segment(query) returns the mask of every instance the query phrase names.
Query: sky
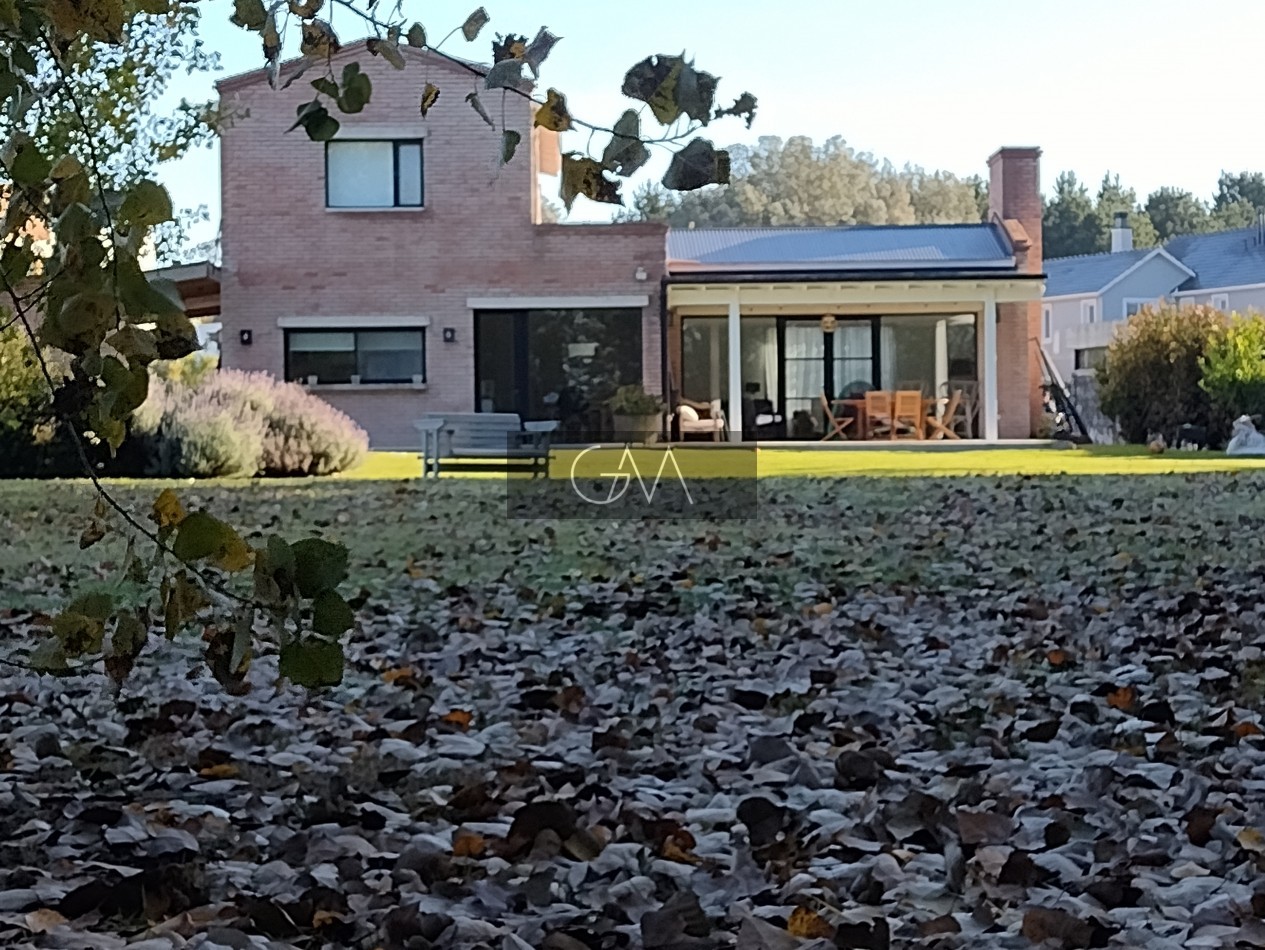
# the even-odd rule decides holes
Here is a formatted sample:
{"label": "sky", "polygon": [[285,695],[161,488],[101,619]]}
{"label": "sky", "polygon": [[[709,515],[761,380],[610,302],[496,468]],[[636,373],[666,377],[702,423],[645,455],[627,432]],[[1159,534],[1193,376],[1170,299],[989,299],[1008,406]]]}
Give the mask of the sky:
{"label": "sky", "polygon": [[[1000,145],[1042,147],[1042,188],[1048,194],[1058,173],[1068,169],[1095,188],[1106,171],[1116,173],[1142,197],[1162,185],[1181,187],[1209,200],[1221,170],[1265,170],[1265,124],[1258,113],[1265,3],[1253,0],[801,0],[785,7],[762,0],[641,0],[630,5],[553,0],[484,0],[491,21],[474,45],[457,34],[442,49],[474,59],[487,59],[493,32],[533,35],[542,24],[563,37],[543,69],[541,83],[562,89],[574,116],[608,125],[630,104],[618,91],[626,68],[651,53],[689,53],[697,66],[721,77],[717,98],[727,102],[748,89],[760,99],[754,127],[730,119],[707,130],[718,145],[754,141],[760,136],[808,135],[819,142],[839,134],[855,149],[901,165],[908,163],[964,175],[985,174],[987,157]],[[203,0],[205,43],[221,54],[221,72],[176,77],[169,99],[210,100],[217,79],[263,65],[256,37],[229,24],[230,0]],[[206,207],[210,219],[193,230],[196,241],[214,237],[218,227],[219,155],[211,147],[163,167],[161,177],[179,208]],[[432,39],[461,24],[477,0],[401,0],[406,17],[422,21]],[[611,210],[580,198],[571,220],[604,220]],[[357,38],[344,9],[333,20],[343,41]],[[585,150],[588,134],[567,133],[562,148]],[[661,176],[668,157],[662,153],[645,172]]]}

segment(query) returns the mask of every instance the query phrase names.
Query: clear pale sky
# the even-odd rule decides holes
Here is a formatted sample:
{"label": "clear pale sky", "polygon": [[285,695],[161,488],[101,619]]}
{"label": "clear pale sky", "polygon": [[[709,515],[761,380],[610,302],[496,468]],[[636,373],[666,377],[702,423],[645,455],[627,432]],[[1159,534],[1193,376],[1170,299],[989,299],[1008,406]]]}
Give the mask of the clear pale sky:
{"label": "clear pale sky", "polygon": [[[492,20],[474,45],[457,35],[442,48],[455,54],[486,61],[493,32],[533,34],[543,24],[564,38],[545,65],[541,82],[564,90],[574,115],[603,124],[613,121],[629,103],[618,92],[625,69],[648,54],[688,52],[700,67],[721,76],[719,98],[727,101],[749,88],[761,102],[752,130],[731,119],[709,130],[718,144],[754,140],[761,135],[844,136],[852,147],[902,165],[907,162],[966,175],[985,172],[985,158],[999,145],[1037,145],[1043,149],[1043,190],[1048,191],[1058,171],[1071,170],[1094,188],[1108,169],[1143,196],[1161,185],[1178,186],[1210,199],[1220,170],[1265,170],[1265,125],[1259,112],[1265,8],[1261,0],[885,0],[802,0],[784,5],[753,0],[644,0],[628,4],[550,0],[484,0]],[[211,99],[215,79],[262,65],[257,39],[228,23],[231,0],[204,0],[204,39],[223,59],[220,74],[178,77],[173,98]],[[161,170],[178,207],[207,206],[211,219],[193,237],[212,238],[218,226],[218,154],[204,149]],[[461,23],[478,0],[402,0],[406,14],[422,21],[433,39]],[[572,219],[603,220],[609,211],[579,198]],[[346,10],[336,10],[333,24],[345,41],[357,38]],[[587,136],[572,132],[564,148],[584,149]],[[649,170],[661,174],[667,157],[659,157]]]}

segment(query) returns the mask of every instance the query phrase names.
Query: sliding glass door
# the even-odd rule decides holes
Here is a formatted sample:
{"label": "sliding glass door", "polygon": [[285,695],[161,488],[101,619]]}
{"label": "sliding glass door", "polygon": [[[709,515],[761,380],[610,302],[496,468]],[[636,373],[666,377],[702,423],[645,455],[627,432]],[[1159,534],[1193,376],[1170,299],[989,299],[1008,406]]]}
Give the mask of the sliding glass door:
{"label": "sliding glass door", "polygon": [[587,441],[603,438],[607,414],[605,403],[619,386],[642,382],[642,312],[637,309],[595,309],[479,311],[475,313],[476,410],[483,412],[514,412],[526,420],[559,420],[561,441]]}

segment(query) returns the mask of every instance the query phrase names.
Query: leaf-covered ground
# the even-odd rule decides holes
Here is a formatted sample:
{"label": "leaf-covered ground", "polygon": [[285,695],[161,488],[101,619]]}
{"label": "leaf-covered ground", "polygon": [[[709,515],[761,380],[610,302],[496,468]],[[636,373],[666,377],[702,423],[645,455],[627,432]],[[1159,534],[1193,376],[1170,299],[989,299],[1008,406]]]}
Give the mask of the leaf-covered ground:
{"label": "leaf-covered ground", "polygon": [[[758,519],[714,525],[507,522],[496,482],[371,483],[181,491],[190,508],[205,500],[234,521],[289,535],[312,523],[352,544],[356,584],[367,595],[344,686],[319,695],[275,685],[276,657],[257,657],[247,697],[230,698],[194,663],[196,640],[154,647],[117,700],[102,676],[53,681],[0,669],[0,945],[7,947],[313,947],[544,950],[806,950],[818,947],[1265,947],[1264,600],[1265,476],[1245,473],[1178,478],[764,480]],[[66,587],[107,574],[110,539],[82,555],[74,542],[92,501],[81,486],[0,486],[0,656],[19,661],[39,638],[39,614],[64,599]]]}

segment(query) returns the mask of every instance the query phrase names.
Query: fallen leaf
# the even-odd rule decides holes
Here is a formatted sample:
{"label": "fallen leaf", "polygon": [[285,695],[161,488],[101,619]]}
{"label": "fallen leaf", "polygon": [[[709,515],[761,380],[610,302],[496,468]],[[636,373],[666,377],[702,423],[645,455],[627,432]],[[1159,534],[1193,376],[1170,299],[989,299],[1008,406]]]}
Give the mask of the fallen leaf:
{"label": "fallen leaf", "polygon": [[804,906],[799,906],[791,913],[787,926],[788,932],[797,937],[806,938],[830,938],[834,936],[835,928],[816,912]]}
{"label": "fallen leaf", "polygon": [[455,709],[443,715],[440,721],[445,724],[454,726],[463,731],[468,730],[473,720],[473,713],[466,710]]}

